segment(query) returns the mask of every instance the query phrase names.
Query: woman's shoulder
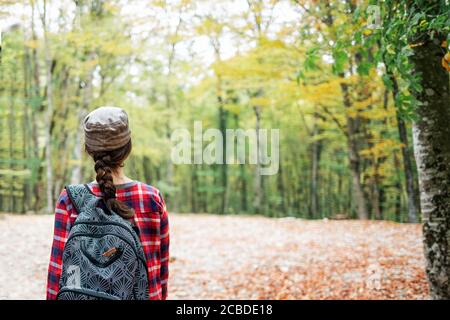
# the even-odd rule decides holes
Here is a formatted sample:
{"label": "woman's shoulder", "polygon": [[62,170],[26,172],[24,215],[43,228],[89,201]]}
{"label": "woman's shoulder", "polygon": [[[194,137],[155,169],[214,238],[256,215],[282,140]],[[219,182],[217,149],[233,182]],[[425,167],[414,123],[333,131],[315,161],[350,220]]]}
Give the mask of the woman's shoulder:
{"label": "woman's shoulder", "polygon": [[145,204],[149,205],[149,209],[154,212],[157,211],[162,212],[162,209],[163,211],[165,205],[164,200],[162,194],[159,189],[152,185],[140,181],[136,181],[136,186],[134,187],[138,189],[140,194],[146,199]]}
{"label": "woman's shoulder", "polygon": [[141,189],[150,194],[158,194],[160,191],[154,186],[150,184],[140,181],[135,181],[137,185],[139,185]]}
{"label": "woman's shoulder", "polygon": [[71,201],[66,188],[63,188],[61,191],[59,196],[56,202],[55,210],[55,214],[60,215],[64,215],[69,216],[72,218],[77,215],[77,213],[74,208]]}

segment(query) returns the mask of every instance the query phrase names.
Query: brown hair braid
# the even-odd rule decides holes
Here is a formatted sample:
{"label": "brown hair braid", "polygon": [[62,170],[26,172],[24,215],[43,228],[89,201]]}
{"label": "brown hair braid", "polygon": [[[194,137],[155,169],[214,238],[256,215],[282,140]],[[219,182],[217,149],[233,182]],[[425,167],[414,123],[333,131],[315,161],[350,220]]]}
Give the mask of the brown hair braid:
{"label": "brown hair braid", "polygon": [[134,210],[122,202],[116,199],[116,189],[113,180],[112,173],[123,165],[124,160],[128,157],[131,151],[132,146],[131,140],[125,145],[117,149],[110,151],[92,151],[86,144],[85,146],[86,152],[92,157],[95,162],[96,180],[98,183],[104,200],[108,208],[115,212],[125,219],[131,219],[134,215]]}

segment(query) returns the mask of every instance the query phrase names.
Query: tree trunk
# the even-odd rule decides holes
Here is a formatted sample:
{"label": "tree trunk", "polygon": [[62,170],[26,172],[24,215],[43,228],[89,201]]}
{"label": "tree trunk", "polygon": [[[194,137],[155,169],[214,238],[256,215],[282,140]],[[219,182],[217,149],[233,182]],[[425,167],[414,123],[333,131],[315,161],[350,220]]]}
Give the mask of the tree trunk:
{"label": "tree trunk", "polygon": [[402,201],[401,197],[403,193],[401,181],[401,174],[400,176],[401,169],[400,160],[395,151],[394,151],[393,155],[394,161],[394,167],[396,170],[397,174],[397,178],[395,183],[394,186],[396,190],[395,203],[395,211],[394,209],[395,217],[395,221],[398,222],[403,222],[402,219]]}
{"label": "tree trunk", "polygon": [[261,106],[254,106],[254,110],[256,118],[256,137],[257,159],[256,170],[255,174],[254,187],[254,192],[255,192],[253,205],[256,213],[261,214],[262,205],[263,189],[263,184],[262,177],[260,173],[262,157],[261,156],[261,149],[259,135],[259,131],[261,127]]}
{"label": "tree trunk", "polygon": [[151,165],[151,160],[148,156],[144,155],[142,158],[142,162],[143,170],[144,180],[150,183],[150,181],[155,180],[156,176],[155,178],[152,174]]}
{"label": "tree trunk", "polygon": [[[67,180],[68,170],[71,154],[69,146],[70,142],[69,135],[70,129],[65,124],[63,120],[56,131],[58,143],[57,157],[58,161],[55,173],[54,194],[56,198],[61,191],[64,184]],[[69,91],[70,75],[68,67],[61,71],[61,84],[57,91],[60,92],[60,100],[58,104],[58,112],[55,116],[59,119],[67,119],[69,115]]]}
{"label": "tree trunk", "polygon": [[248,212],[247,190],[247,184],[245,170],[245,165],[243,164],[239,164],[240,170],[240,174],[241,186],[240,191],[241,189],[241,208],[243,212]]}
{"label": "tree trunk", "polygon": [[418,167],[421,208],[423,219],[424,246],[426,259],[426,270],[430,286],[430,294],[433,299],[450,299],[450,163],[450,97],[449,74],[441,65],[441,60],[445,54],[440,45],[443,38],[437,37],[433,40],[429,39],[424,40],[422,45],[414,47],[414,55],[410,58],[415,65],[415,72],[421,75],[422,92],[416,94],[416,98],[422,103],[418,108],[419,120],[413,124],[413,137],[416,162]]}
{"label": "tree trunk", "polygon": [[[46,151],[45,155],[46,163],[46,168],[47,190],[47,213],[51,213],[53,209],[53,183],[52,160],[52,142],[50,130],[49,126],[46,131],[46,141],[45,145]],[[47,85],[47,111],[45,119],[45,123],[49,124],[51,120],[53,111],[52,92],[51,76],[50,67],[47,65],[47,81],[49,82]],[[47,64],[49,64],[49,63],[46,58]],[[48,49],[45,50],[48,51]]]}
{"label": "tree trunk", "polygon": [[[16,107],[14,102],[15,102],[16,89],[15,89],[14,85],[16,81],[16,70],[13,70],[11,77],[10,84],[11,85],[9,95],[10,93],[9,114],[9,119],[8,123],[9,131],[9,157],[10,161],[9,168],[13,173],[16,168],[15,161],[16,163],[15,147],[15,143],[16,131],[15,124],[16,120],[15,111],[14,111]],[[16,212],[16,197],[14,193],[15,189],[14,183],[14,176],[9,176],[7,180],[10,180],[10,190],[9,209],[8,211],[12,212]]]}
{"label": "tree trunk", "polygon": [[47,106],[47,112],[45,118],[45,123],[47,126],[46,131],[45,154],[46,162],[47,196],[47,213],[52,213],[54,204],[53,193],[53,182],[52,159],[52,145],[51,124],[53,113],[53,94],[52,71],[52,62],[49,44],[47,27],[45,21],[45,7],[44,9],[44,14],[42,20],[44,31],[44,47],[46,68]]}
{"label": "tree trunk", "polygon": [[[220,214],[225,214],[228,204],[227,205],[228,199],[228,173],[227,171],[228,167],[226,161],[226,156],[227,156],[226,152],[223,152],[223,164],[219,167],[221,167],[221,184],[222,190],[221,195],[221,199],[219,211]],[[226,138],[227,112],[224,108],[224,104],[222,94],[222,88],[221,79],[218,75],[217,86],[217,98],[219,105],[219,124],[220,130],[222,134],[223,140],[223,146],[226,146],[227,143]]]}
{"label": "tree trunk", "polygon": [[[83,179],[82,166],[82,160],[83,148],[82,139],[84,131],[83,130],[83,120],[88,113],[87,111],[92,99],[92,88],[93,74],[94,68],[92,68],[88,75],[83,88],[83,99],[81,108],[78,111],[78,125],[75,138],[75,142],[73,151],[74,159],[75,163],[72,169],[71,180],[71,184],[77,184],[81,183]],[[93,59],[93,54],[91,54],[89,58]]]}
{"label": "tree trunk", "polygon": [[317,218],[319,215],[319,206],[318,187],[319,171],[319,167],[320,157],[322,149],[322,141],[314,138],[320,133],[320,129],[317,124],[317,119],[318,115],[314,113],[314,120],[312,132],[312,136],[314,140],[312,144],[312,148],[311,152],[312,156],[311,163],[311,183],[310,196],[311,200],[310,209],[310,218]]}
{"label": "tree trunk", "polygon": [[402,144],[401,150],[402,152],[404,172],[405,172],[405,182],[407,194],[408,210],[408,222],[413,223],[418,222],[418,198],[417,191],[415,187],[413,168],[408,142],[406,127],[404,120],[400,118],[400,117],[397,111],[397,120],[399,135],[400,140]]}
{"label": "tree trunk", "polygon": [[[35,99],[40,98],[41,91],[40,86],[40,79],[39,62],[37,49],[33,47],[32,52],[32,70],[33,75],[32,88],[32,94]],[[38,131],[37,106],[33,104],[31,114],[31,126],[33,147],[33,153],[34,161],[39,161],[39,152]],[[34,203],[33,206],[34,211],[38,211],[40,208],[41,200],[40,183],[39,179],[35,179],[33,182]],[[35,12],[35,2],[32,2],[31,7],[32,12],[31,15],[31,23],[32,37],[33,41],[37,41],[37,36],[35,30],[35,24],[34,20]],[[39,165],[33,164],[33,171],[39,171],[38,166]]]}
{"label": "tree trunk", "polygon": [[[349,162],[350,170],[352,178],[353,196],[354,203],[356,204],[357,215],[359,219],[364,220],[368,219],[369,217],[366,198],[360,179],[360,157],[358,151],[357,135],[358,133],[358,119],[352,117],[347,114],[346,118],[347,122],[347,139]],[[348,85],[345,83],[341,83],[341,89],[343,93],[344,104],[346,108],[350,108],[351,104]],[[341,75],[342,79],[343,75]]]}
{"label": "tree trunk", "polygon": [[280,196],[280,203],[278,209],[277,207],[277,212],[276,217],[286,216],[286,199],[285,201],[286,195],[284,182],[283,175],[283,163],[280,156],[279,166],[279,170],[277,176],[277,190]]}
{"label": "tree trunk", "polygon": [[[169,51],[168,62],[168,69],[165,86],[164,92],[165,100],[165,107],[167,112],[173,109],[171,89],[170,84],[171,86],[172,71],[173,63],[176,51],[176,43],[171,43],[171,50]],[[172,161],[169,156],[167,160],[166,180],[172,190],[174,189],[174,166]],[[176,212],[178,209],[178,203],[177,199],[176,192],[172,191],[173,192],[166,193],[166,202],[171,204],[170,210]],[[167,121],[165,125],[167,141],[170,141],[172,132],[171,125],[171,121]],[[181,19],[176,29],[179,29]]]}
{"label": "tree trunk", "polygon": [[[374,215],[375,219],[380,220],[384,219],[383,218],[383,214],[381,206],[381,191],[379,179],[377,172],[372,179],[372,184],[371,182],[372,188],[371,203],[373,215]],[[374,163],[374,166],[378,167],[378,164]],[[374,170],[378,170],[377,168]]]}
{"label": "tree trunk", "polygon": [[198,184],[197,165],[192,165],[191,168],[191,196],[191,212],[195,213],[198,212],[197,199],[199,199],[199,197],[197,197]]}
{"label": "tree trunk", "polygon": [[[339,170],[337,173],[337,197],[336,206],[331,213],[331,214],[338,213],[345,213],[345,215],[349,215],[348,214],[343,208],[343,202],[344,204],[343,198],[345,199],[343,184],[343,178]],[[339,159],[339,156],[336,156],[336,159]]]}
{"label": "tree trunk", "polygon": [[[23,132],[23,154],[25,159],[27,159],[27,163],[24,167],[24,169],[29,169],[30,171],[34,171],[33,161],[28,161],[33,159],[30,148],[31,144],[30,121],[29,108],[30,110],[30,103],[28,102],[24,104],[23,120],[22,124]],[[30,64],[31,66],[30,56],[28,48],[24,47],[24,62],[23,66],[24,74],[24,96],[26,101],[30,101],[32,94],[30,91],[31,86],[30,83]],[[30,211],[31,207],[32,195],[32,184],[31,179],[25,183],[23,188],[24,196],[24,212]]]}
{"label": "tree trunk", "polygon": [[[245,164],[239,164],[239,169],[240,189],[240,195],[241,211],[243,212],[247,212],[248,210],[247,189],[247,182],[246,175]],[[239,128],[239,118],[238,114],[234,114],[234,119],[236,128]]]}
{"label": "tree trunk", "polygon": [[[405,176],[405,183],[407,195],[408,211],[408,222],[415,223],[418,221],[418,194],[414,177],[412,161],[412,156],[409,147],[408,136],[405,121],[401,117],[398,111],[398,108],[396,108],[396,117],[399,135],[399,139],[402,145],[401,149],[403,161],[403,165]],[[399,91],[397,80],[387,67],[387,73],[389,77],[392,82],[393,88],[393,93],[394,103],[396,100],[396,98]]]}

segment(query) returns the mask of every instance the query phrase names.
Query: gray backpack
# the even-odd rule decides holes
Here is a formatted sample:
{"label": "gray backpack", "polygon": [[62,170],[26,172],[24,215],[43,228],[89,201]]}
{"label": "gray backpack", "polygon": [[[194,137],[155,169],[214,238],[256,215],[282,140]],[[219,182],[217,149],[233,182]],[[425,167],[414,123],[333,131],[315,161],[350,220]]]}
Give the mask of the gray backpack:
{"label": "gray backpack", "polygon": [[127,221],[107,208],[102,198],[96,197],[91,191],[87,185],[73,185],[65,187],[78,216],[70,231],[63,251],[62,266],[62,272],[59,285],[58,300],[145,300],[149,299],[148,278],[145,256],[136,229]]}

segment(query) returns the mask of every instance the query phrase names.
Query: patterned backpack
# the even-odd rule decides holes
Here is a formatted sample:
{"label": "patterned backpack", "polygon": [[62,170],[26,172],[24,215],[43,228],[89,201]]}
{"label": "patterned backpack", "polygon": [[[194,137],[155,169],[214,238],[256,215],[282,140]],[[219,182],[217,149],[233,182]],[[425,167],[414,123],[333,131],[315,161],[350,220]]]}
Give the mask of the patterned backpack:
{"label": "patterned backpack", "polygon": [[107,208],[102,198],[96,197],[91,191],[87,185],[73,185],[65,187],[78,216],[70,231],[63,252],[62,269],[57,300],[145,300],[149,299],[148,278],[145,256],[136,230],[132,224]]}

